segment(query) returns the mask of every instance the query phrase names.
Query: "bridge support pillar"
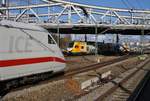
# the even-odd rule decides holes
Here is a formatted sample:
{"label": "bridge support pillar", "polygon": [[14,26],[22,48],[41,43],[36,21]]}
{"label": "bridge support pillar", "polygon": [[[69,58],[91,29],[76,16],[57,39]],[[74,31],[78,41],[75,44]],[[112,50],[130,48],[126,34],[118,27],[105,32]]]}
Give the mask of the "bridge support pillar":
{"label": "bridge support pillar", "polygon": [[140,46],[141,50],[141,54],[143,54],[143,46],[144,42],[143,44],[144,38],[144,29],[142,29],[141,32],[140,40],[141,48]]}

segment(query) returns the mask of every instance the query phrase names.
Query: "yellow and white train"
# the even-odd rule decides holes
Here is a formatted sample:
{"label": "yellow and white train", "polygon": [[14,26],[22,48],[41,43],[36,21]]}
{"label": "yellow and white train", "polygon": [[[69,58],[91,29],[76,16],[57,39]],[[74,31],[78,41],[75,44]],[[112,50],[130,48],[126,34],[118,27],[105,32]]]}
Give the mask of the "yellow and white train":
{"label": "yellow and white train", "polygon": [[[95,43],[93,42],[75,41],[71,42],[70,42],[67,49],[64,51],[63,52],[64,54],[69,55],[77,55],[90,54],[94,54],[96,50]],[[118,44],[110,43],[106,43],[98,42],[97,45],[98,46],[97,49],[98,54],[112,54],[112,55],[116,54],[120,54],[129,53],[130,51],[130,47],[129,49],[128,45],[124,44]]]}
{"label": "yellow and white train", "polygon": [[75,42],[70,42],[68,47],[66,51],[64,52],[68,55],[75,55],[88,54],[94,54],[96,49],[94,45],[91,45],[86,42],[80,41],[73,41]]}

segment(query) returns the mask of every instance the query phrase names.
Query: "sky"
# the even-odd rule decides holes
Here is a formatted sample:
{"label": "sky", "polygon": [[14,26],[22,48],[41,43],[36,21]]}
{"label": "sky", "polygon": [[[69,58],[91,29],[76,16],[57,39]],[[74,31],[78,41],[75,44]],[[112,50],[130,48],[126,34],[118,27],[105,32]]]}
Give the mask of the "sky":
{"label": "sky", "polygon": [[[67,1],[71,1],[80,3],[85,4],[87,4],[99,6],[103,6],[112,7],[121,8],[136,9],[145,9],[149,10],[148,9],[150,10],[150,1],[148,0],[65,0]],[[40,1],[41,0],[29,0],[30,2],[36,3]],[[20,0],[22,2],[22,3],[28,1],[28,0]],[[15,1],[13,2],[20,1],[18,0],[8,0],[11,1]]]}
{"label": "sky", "polygon": [[118,8],[122,8],[135,9],[147,9],[148,10],[149,9],[150,11],[150,1],[148,0],[69,0],[67,1],[71,1],[80,3],[93,5],[100,6],[114,7]]}

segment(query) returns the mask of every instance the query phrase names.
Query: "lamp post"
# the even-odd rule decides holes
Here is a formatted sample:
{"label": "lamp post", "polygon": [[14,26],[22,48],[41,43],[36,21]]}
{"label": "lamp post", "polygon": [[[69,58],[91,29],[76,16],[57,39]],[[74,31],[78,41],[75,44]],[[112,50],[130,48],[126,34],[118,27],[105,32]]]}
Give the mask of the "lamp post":
{"label": "lamp post", "polygon": [[98,55],[98,27],[96,22],[95,29],[95,49],[96,47],[95,52],[95,56],[97,60],[97,62],[99,62]]}
{"label": "lamp post", "polygon": [[140,39],[141,43],[141,54],[143,54],[143,43],[144,33],[144,29],[141,30],[141,35]]}

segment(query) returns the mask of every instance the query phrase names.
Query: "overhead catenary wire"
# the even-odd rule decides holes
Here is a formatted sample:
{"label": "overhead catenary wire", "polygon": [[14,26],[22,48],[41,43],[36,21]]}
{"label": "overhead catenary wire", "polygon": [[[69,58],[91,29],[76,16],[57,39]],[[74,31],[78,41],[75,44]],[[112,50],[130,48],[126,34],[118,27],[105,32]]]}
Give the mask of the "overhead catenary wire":
{"label": "overhead catenary wire", "polygon": [[123,0],[121,0],[124,5],[128,8],[130,8],[130,6]]}
{"label": "overhead catenary wire", "polygon": [[132,10],[137,8],[133,7],[135,6],[133,5],[127,0],[121,0],[124,5],[129,9]]}
{"label": "overhead catenary wire", "polygon": [[131,3],[127,0],[126,1],[131,7],[131,9],[136,9],[136,7]]}

